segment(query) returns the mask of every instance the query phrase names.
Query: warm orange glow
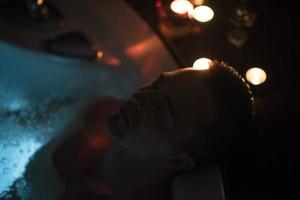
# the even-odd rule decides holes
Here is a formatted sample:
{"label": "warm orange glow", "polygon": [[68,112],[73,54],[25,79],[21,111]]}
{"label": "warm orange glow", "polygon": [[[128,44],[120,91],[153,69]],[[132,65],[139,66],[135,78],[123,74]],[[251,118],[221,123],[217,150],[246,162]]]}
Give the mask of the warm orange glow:
{"label": "warm orange glow", "polygon": [[196,60],[193,64],[193,68],[199,70],[206,70],[210,69],[210,65],[212,61],[210,59],[206,58],[200,58]]}
{"label": "warm orange glow", "polygon": [[198,6],[203,4],[204,2],[204,0],[193,0],[193,2],[192,0],[193,4]]}
{"label": "warm orange glow", "polygon": [[138,61],[137,63],[139,67],[138,67],[142,76],[147,76],[152,73],[154,73],[151,71],[157,68],[155,68],[156,62],[154,58],[153,60],[153,57],[160,56],[158,51],[153,51],[153,49],[157,48],[156,44],[157,46],[156,40],[158,39],[154,36],[150,36],[139,42],[135,44],[133,44],[125,49],[125,55],[126,55],[134,60]]}
{"label": "warm orange glow", "polygon": [[258,85],[263,83],[265,82],[267,77],[266,73],[263,69],[259,68],[250,68],[246,73],[246,77],[247,81],[248,81],[252,84],[254,85]]}
{"label": "warm orange glow", "polygon": [[171,10],[174,12],[178,14],[183,14],[188,13],[193,10],[193,5],[187,0],[174,0],[170,5]]}
{"label": "warm orange glow", "polygon": [[116,67],[120,67],[121,65],[121,61],[116,57],[109,57],[109,58],[105,60],[105,63]]}
{"label": "warm orange glow", "polygon": [[213,19],[214,15],[214,12],[210,7],[206,6],[200,6],[196,7],[193,11],[193,16],[197,21],[202,22],[207,22]]}
{"label": "warm orange glow", "polygon": [[104,54],[102,51],[98,51],[97,54],[97,58],[99,59],[103,58]]}
{"label": "warm orange glow", "polygon": [[42,5],[44,2],[44,0],[37,0],[36,3],[38,5]]}

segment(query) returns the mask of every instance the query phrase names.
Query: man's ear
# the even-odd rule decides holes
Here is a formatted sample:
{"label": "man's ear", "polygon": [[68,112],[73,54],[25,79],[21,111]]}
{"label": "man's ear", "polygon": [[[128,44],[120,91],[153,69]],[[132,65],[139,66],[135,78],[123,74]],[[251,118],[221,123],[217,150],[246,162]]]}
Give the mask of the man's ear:
{"label": "man's ear", "polygon": [[180,171],[184,171],[189,170],[195,167],[196,163],[196,162],[193,156],[189,153],[185,152],[181,152],[171,156],[167,156],[166,159],[166,163],[167,167],[174,170],[178,172]]}

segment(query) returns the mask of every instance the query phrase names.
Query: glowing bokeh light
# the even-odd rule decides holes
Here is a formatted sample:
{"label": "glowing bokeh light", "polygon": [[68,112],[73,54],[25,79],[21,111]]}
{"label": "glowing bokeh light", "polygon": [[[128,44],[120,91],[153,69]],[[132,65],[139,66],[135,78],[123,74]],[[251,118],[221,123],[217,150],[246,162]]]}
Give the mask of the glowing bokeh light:
{"label": "glowing bokeh light", "polygon": [[42,5],[44,2],[44,0],[37,0],[36,3],[38,5]]}
{"label": "glowing bokeh light", "polygon": [[200,6],[196,7],[193,11],[193,15],[194,19],[200,22],[207,22],[213,19],[214,15],[214,12],[210,7],[206,6]]}
{"label": "glowing bokeh light", "polygon": [[193,0],[193,4],[198,6],[203,4],[204,2],[204,0]]}
{"label": "glowing bokeh light", "polygon": [[171,2],[170,7],[172,11],[178,14],[182,14],[189,13],[193,10],[193,6],[189,1],[185,0],[175,0]]}
{"label": "glowing bokeh light", "polygon": [[210,65],[212,61],[210,59],[206,58],[200,58],[196,60],[193,64],[193,68],[199,70],[206,70],[210,69]]}
{"label": "glowing bokeh light", "polygon": [[250,68],[246,73],[246,77],[247,81],[249,81],[251,84],[256,85],[257,85],[261,84],[265,82],[267,78],[266,72],[263,69],[255,67],[254,68]]}
{"label": "glowing bokeh light", "polygon": [[99,59],[103,58],[104,54],[102,51],[98,51],[97,54],[97,58]]}

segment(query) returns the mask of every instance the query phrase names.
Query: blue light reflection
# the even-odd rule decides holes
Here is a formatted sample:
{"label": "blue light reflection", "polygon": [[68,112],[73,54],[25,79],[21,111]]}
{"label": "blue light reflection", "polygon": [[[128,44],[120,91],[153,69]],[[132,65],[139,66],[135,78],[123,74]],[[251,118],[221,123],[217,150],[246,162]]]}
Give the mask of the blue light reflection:
{"label": "blue light reflection", "polygon": [[21,177],[25,171],[27,165],[30,160],[37,150],[41,147],[41,143],[31,138],[26,138],[19,139],[21,138],[15,138],[9,141],[4,141],[0,146],[1,153],[0,154],[0,194],[4,192],[12,185],[14,181]]}

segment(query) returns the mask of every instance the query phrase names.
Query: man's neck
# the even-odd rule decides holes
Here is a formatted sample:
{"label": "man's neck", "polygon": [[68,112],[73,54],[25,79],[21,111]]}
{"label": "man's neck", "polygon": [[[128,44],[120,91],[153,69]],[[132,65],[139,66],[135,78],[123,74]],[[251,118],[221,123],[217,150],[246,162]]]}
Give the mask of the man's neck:
{"label": "man's neck", "polygon": [[170,178],[175,174],[163,165],[162,157],[161,159],[150,157],[148,157],[138,154],[127,149],[118,144],[113,143],[110,150],[107,153],[101,165],[101,172],[103,180],[112,190],[113,199],[128,199],[127,198],[132,200],[136,198],[143,199],[160,199],[160,196],[164,196],[167,192]]}

